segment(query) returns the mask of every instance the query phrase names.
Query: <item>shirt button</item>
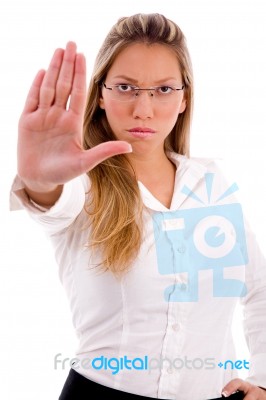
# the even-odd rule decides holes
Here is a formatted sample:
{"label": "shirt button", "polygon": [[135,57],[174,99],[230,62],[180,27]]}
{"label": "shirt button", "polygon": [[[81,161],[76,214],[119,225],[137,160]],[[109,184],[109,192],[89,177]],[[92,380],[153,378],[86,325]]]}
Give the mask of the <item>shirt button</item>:
{"label": "shirt button", "polygon": [[179,331],[180,330],[180,326],[177,322],[176,324],[173,324],[172,327],[174,331]]}
{"label": "shirt button", "polygon": [[182,254],[185,253],[186,249],[187,248],[183,245],[182,245],[178,247],[177,250],[178,252]]}
{"label": "shirt button", "polygon": [[171,374],[173,373],[173,368],[172,367],[168,367],[167,370],[168,373]]}

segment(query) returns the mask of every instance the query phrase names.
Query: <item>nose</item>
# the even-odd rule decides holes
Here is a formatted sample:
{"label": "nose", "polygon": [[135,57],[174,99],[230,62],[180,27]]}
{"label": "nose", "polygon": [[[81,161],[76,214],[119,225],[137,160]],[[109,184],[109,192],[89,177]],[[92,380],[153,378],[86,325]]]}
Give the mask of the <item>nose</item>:
{"label": "nose", "polygon": [[133,105],[133,117],[137,119],[141,119],[144,120],[150,118],[152,118],[154,114],[153,95],[152,97],[151,92],[147,91],[142,90],[144,91],[140,91],[134,100]]}

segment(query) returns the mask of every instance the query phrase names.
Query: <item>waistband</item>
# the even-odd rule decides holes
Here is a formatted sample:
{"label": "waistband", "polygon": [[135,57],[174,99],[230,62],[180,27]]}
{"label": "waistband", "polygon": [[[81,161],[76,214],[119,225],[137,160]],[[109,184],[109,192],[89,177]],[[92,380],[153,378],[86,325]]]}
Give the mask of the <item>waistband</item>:
{"label": "waistband", "polygon": [[[71,368],[58,400],[76,400],[79,398],[80,400],[89,398],[92,399],[113,398],[116,400],[136,400],[147,399],[154,400],[154,398],[148,397],[143,396],[122,391],[105,386],[91,380],[85,377],[72,368]],[[226,398],[222,397],[211,399],[200,399],[203,400],[241,400],[245,397],[243,392],[237,392]],[[167,399],[160,399],[163,400],[169,400]]]}

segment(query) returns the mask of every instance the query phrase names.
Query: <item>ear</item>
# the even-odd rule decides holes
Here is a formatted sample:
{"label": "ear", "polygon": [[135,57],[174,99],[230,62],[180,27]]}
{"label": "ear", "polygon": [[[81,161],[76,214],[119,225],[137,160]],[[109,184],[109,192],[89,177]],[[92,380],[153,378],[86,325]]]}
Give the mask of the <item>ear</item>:
{"label": "ear", "polygon": [[104,100],[102,97],[100,97],[99,102],[99,106],[101,109],[105,109]]}
{"label": "ear", "polygon": [[185,98],[184,97],[180,106],[179,113],[180,114],[184,112],[186,108],[187,102]]}

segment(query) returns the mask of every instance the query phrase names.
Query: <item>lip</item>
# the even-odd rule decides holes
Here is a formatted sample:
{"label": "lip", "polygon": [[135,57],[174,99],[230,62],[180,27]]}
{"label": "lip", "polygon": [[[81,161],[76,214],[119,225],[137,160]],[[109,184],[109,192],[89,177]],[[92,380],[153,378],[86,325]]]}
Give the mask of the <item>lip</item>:
{"label": "lip", "polygon": [[150,128],[144,127],[135,127],[127,131],[134,137],[140,139],[142,139],[150,137],[154,135],[156,131]]}
{"label": "lip", "polygon": [[132,133],[133,132],[149,133],[155,133],[155,130],[151,129],[152,128],[140,127],[134,127],[134,128],[127,130]]}

